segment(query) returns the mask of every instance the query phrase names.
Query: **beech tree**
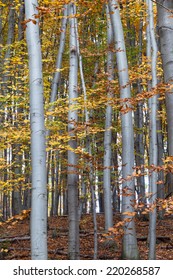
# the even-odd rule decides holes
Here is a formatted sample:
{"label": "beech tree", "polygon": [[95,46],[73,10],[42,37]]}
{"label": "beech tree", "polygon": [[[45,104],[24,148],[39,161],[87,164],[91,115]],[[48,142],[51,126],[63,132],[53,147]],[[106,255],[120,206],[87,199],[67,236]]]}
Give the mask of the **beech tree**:
{"label": "beech tree", "polygon": [[113,1],[109,1],[109,10],[114,34],[114,38],[116,53],[118,73],[119,82],[120,86],[120,96],[123,108],[129,108],[128,113],[121,113],[121,122],[122,144],[122,174],[123,178],[122,195],[122,215],[124,222],[124,232],[123,241],[122,258],[127,259],[139,259],[134,219],[134,208],[132,203],[130,202],[134,200],[134,180],[132,175],[133,171],[134,163],[134,142],[133,129],[132,112],[129,104],[123,100],[130,98],[131,96],[129,81],[128,67],[126,53],[123,30],[117,1],[111,0]]}
{"label": "beech tree", "polygon": [[107,36],[108,46],[107,63],[108,85],[108,100],[106,110],[105,126],[104,139],[104,170],[103,174],[104,192],[104,201],[105,223],[105,229],[106,231],[113,226],[113,212],[112,201],[111,180],[111,167],[112,155],[111,151],[112,131],[112,106],[110,105],[110,101],[111,97],[113,97],[111,86],[111,81],[114,79],[113,74],[113,57],[114,55],[111,49],[113,42],[113,33],[112,26],[110,18],[109,9],[108,5],[106,6],[107,22]]}
{"label": "beech tree", "polygon": [[77,78],[78,71],[78,67],[77,44],[77,40],[75,24],[76,22],[74,17],[75,15],[75,4],[70,2],[69,7],[69,13],[70,35],[70,56],[69,89],[69,101],[68,124],[68,131],[70,139],[68,143],[69,147],[68,154],[68,208],[69,230],[69,242],[68,253],[70,259],[74,260],[79,258],[79,229],[78,206],[78,170],[77,166],[78,162],[78,158],[75,150],[77,147],[77,142],[75,134],[75,130],[78,124],[78,118],[77,111],[75,108],[76,103],[76,99],[78,96],[78,76]]}
{"label": "beech tree", "polygon": [[[155,259],[156,251],[155,253],[156,245],[156,219],[157,215],[156,210],[157,186],[157,172],[154,170],[152,170],[150,182],[150,188],[151,196],[150,201],[152,209],[151,213],[150,213],[149,236],[149,259]],[[155,95],[149,99],[150,119],[150,165],[153,166],[157,166],[158,160],[157,137],[157,95]],[[153,5],[153,4],[151,0],[149,0],[148,3],[148,8],[149,14],[148,12],[149,20],[149,31],[151,43],[152,52],[151,53],[152,59],[151,66],[152,72],[151,70],[152,78],[152,88],[155,88],[157,84],[157,46],[154,29]]]}
{"label": "beech tree", "polygon": [[[170,0],[158,0],[157,2],[158,18],[158,27],[160,47],[163,69],[164,76],[164,80],[167,85],[166,98],[167,125],[168,129],[168,153],[171,158],[173,155],[173,109],[172,111],[173,105],[173,97],[172,93],[173,91],[172,87],[173,79],[173,63],[172,59],[173,45],[173,40],[172,36],[173,28],[173,19],[172,15],[173,11],[173,2]],[[171,194],[173,191],[173,176],[170,172],[168,175],[168,187],[167,194]]]}
{"label": "beech tree", "polygon": [[61,26],[61,30],[60,43],[58,52],[56,62],[56,70],[54,74],[52,85],[51,93],[50,102],[54,102],[58,93],[58,87],[60,83],[60,77],[62,65],[62,59],[64,51],[65,43],[66,33],[67,21],[68,9],[68,5],[64,5],[63,9],[64,9],[62,21]]}
{"label": "beech tree", "polygon": [[29,1],[25,0],[25,5],[26,27],[26,34],[28,50],[29,60],[29,70],[30,98],[30,111],[31,133],[31,151],[32,173],[32,183],[31,226],[31,254],[33,260],[42,260],[47,259],[47,188],[46,165],[46,158],[45,135],[44,114],[43,91],[42,61],[41,49],[39,33],[39,22],[38,17],[35,16],[38,14],[38,4],[36,0]]}

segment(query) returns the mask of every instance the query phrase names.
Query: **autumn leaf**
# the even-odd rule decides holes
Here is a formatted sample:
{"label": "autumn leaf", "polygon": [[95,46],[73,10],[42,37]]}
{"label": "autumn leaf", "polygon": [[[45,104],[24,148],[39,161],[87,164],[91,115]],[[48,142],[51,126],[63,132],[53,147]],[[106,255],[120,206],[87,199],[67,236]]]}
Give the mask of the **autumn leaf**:
{"label": "autumn leaf", "polygon": [[123,212],[122,215],[125,215],[130,217],[134,217],[136,214],[136,212]]}

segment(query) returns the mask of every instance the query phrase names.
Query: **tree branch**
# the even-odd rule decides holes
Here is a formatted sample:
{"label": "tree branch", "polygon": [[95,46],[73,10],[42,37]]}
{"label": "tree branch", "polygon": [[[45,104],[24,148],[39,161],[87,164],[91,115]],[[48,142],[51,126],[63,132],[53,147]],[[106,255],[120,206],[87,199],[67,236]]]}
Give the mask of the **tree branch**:
{"label": "tree branch", "polygon": [[172,14],[173,14],[173,11],[163,5],[163,4],[157,2],[159,1],[154,0],[150,0],[160,6],[168,11]]}

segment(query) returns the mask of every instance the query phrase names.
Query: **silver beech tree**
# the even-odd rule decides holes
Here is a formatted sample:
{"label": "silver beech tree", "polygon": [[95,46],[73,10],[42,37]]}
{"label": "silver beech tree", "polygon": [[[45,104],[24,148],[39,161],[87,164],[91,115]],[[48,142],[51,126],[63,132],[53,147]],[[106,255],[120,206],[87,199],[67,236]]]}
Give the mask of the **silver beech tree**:
{"label": "silver beech tree", "polygon": [[75,25],[76,23],[74,15],[76,10],[74,3],[69,3],[69,13],[70,35],[70,59],[69,82],[69,100],[68,123],[68,131],[70,139],[68,143],[69,147],[68,154],[68,176],[67,180],[68,188],[68,209],[69,231],[69,235],[68,252],[70,260],[74,260],[79,258],[79,228],[78,207],[78,167],[77,169],[78,157],[75,151],[77,147],[77,142],[74,130],[77,126],[78,118],[77,110],[75,108],[76,103],[76,99],[78,95],[78,65],[77,42],[77,37]]}
{"label": "silver beech tree", "polygon": [[[173,80],[173,62],[172,58],[173,48],[173,12],[173,1],[169,0],[158,0],[157,2],[158,18],[158,27],[160,47],[163,68],[164,80],[166,84],[168,84],[166,95],[166,109],[167,115],[168,137],[168,152],[169,156],[173,156],[173,93],[173,86],[172,88]],[[173,177],[172,173],[169,173],[167,177],[168,189],[168,194],[172,193],[173,191]]]}
{"label": "silver beech tree", "polygon": [[111,180],[111,170],[112,152],[111,148],[112,134],[112,112],[111,99],[113,95],[111,87],[111,81],[113,81],[113,59],[114,55],[111,49],[111,46],[113,42],[113,33],[112,24],[110,19],[109,8],[107,4],[106,8],[107,20],[107,42],[108,46],[107,63],[108,85],[108,96],[107,94],[108,100],[106,110],[105,122],[104,143],[104,163],[103,180],[104,198],[104,202],[105,224],[105,229],[106,231],[113,226],[113,212],[112,201]]}
{"label": "silver beech tree", "polygon": [[47,187],[46,164],[46,156],[45,135],[44,114],[43,91],[42,62],[42,58],[39,31],[39,21],[37,16],[38,12],[38,5],[37,0],[30,1],[26,0],[25,3],[26,29],[26,33],[29,61],[29,74],[30,96],[30,116],[31,138],[31,151],[32,173],[32,192],[31,215],[31,256],[33,260],[42,260],[47,259]]}
{"label": "silver beech tree", "polygon": [[122,201],[122,217],[124,221],[124,234],[123,239],[122,258],[127,259],[138,259],[139,257],[136,234],[134,218],[134,209],[132,201],[134,200],[134,180],[132,175],[133,171],[134,163],[134,137],[132,116],[132,112],[130,108],[130,104],[123,99],[127,99],[131,98],[131,94],[129,80],[128,68],[126,52],[124,37],[123,29],[120,15],[118,2],[113,0],[109,0],[109,8],[114,36],[115,47],[116,51],[118,74],[120,89],[120,97],[122,101],[122,106],[125,108],[129,107],[129,112],[121,114],[121,122],[122,144],[122,170],[123,182],[122,186],[123,190]]}
{"label": "silver beech tree", "polygon": [[[150,189],[151,195],[150,202],[153,208],[153,212],[152,210],[150,214],[149,237],[149,259],[155,259],[156,255],[156,219],[157,215],[156,210],[157,186],[157,173],[154,169],[151,174],[150,183]],[[155,95],[149,99],[150,118],[150,165],[152,165],[157,166],[158,160],[157,137],[157,95]],[[156,68],[157,64],[157,45],[155,36],[154,23],[153,8],[153,4],[151,0],[148,0],[148,6],[149,28],[149,33],[151,45],[151,55],[152,59],[151,64],[152,86],[152,88],[155,88],[157,84],[157,72]]]}

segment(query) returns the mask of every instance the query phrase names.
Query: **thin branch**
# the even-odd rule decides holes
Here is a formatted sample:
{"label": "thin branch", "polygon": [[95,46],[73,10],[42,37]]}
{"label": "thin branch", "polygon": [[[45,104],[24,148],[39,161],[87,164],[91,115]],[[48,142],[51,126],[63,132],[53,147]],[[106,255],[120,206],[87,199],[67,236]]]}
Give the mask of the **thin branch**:
{"label": "thin branch", "polygon": [[171,13],[172,15],[173,13],[173,11],[163,5],[164,4],[159,3],[155,0],[150,0],[160,6]]}
{"label": "thin branch", "polygon": [[30,237],[28,236],[23,236],[25,237],[21,237],[7,238],[9,237],[5,238],[1,238],[0,240],[0,244],[2,242],[12,242],[20,240],[30,240]]}

